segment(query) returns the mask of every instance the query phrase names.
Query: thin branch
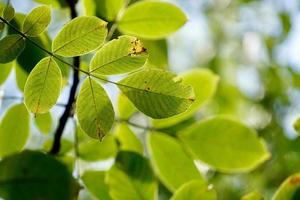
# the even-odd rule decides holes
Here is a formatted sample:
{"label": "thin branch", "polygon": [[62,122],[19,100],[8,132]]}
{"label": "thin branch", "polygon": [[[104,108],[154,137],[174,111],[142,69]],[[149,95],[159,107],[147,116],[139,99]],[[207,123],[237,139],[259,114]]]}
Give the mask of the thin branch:
{"label": "thin branch", "polygon": [[[51,149],[49,153],[53,155],[55,155],[59,152],[61,145],[61,138],[67,122],[69,117],[74,114],[73,113],[73,105],[75,101],[76,92],[80,81],[79,77],[80,63],[80,57],[78,56],[73,58],[74,71],[73,74],[73,83],[70,90],[70,93],[68,101],[64,111],[59,121],[59,124],[55,133],[54,137],[54,141]],[[71,18],[73,19],[78,16],[75,8],[76,3],[75,0],[68,0],[69,7],[71,11]]]}
{"label": "thin branch", "polygon": [[137,128],[139,129],[152,131],[156,131],[157,129],[153,127],[149,126],[145,126],[138,124],[135,123],[130,121],[131,120],[123,119],[115,119],[115,122],[120,123],[125,123],[132,126]]}

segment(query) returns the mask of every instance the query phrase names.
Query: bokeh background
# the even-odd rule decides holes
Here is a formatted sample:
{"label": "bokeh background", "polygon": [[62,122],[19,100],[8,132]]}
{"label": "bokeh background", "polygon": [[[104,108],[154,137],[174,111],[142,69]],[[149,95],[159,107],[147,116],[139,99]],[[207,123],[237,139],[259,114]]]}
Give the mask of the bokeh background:
{"label": "bokeh background", "polygon": [[[219,194],[219,199],[233,200],[238,199],[245,193],[255,190],[262,192],[268,200],[276,189],[285,178],[294,173],[300,171],[300,140],[292,125],[300,114],[300,58],[299,54],[300,46],[300,1],[293,0],[168,0],[179,6],[187,13],[189,20],[182,29],[168,38],[168,69],[180,73],[193,68],[208,68],[221,77],[215,97],[201,109],[197,115],[198,119],[217,114],[225,114],[234,116],[257,130],[260,136],[266,140],[268,148],[272,153],[272,158],[251,173],[245,174],[227,175],[211,171],[207,171],[210,182],[214,184]],[[68,12],[54,9],[52,22],[49,28],[49,37],[54,37],[63,24],[68,20]],[[22,97],[15,79],[16,71],[13,71],[5,84],[0,87],[1,96]],[[26,13],[39,4],[35,1],[27,0],[12,0],[11,2],[17,12]],[[47,138],[42,138],[33,131],[28,147],[34,149],[42,145]],[[8,106],[15,102],[20,102],[19,98],[3,98],[1,103],[0,114],[4,112]],[[59,106],[52,110],[54,127],[63,109]],[[69,88],[67,85],[59,100],[62,104],[66,101]],[[65,132],[65,137],[72,137],[72,122],[70,122]],[[115,100],[117,95],[114,87],[107,86],[111,97]],[[108,160],[95,165],[105,168],[111,165],[112,161]],[[78,8],[81,13],[85,12],[81,7],[80,1]]]}

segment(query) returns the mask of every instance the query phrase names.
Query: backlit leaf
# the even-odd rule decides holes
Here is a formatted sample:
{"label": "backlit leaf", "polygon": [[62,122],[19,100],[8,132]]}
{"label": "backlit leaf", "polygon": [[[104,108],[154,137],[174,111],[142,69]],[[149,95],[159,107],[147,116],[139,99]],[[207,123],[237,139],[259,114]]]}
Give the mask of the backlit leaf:
{"label": "backlit leaf", "polygon": [[300,188],[300,173],[296,173],[287,178],[280,186],[278,190],[277,190],[272,198],[272,200],[294,200],[299,199],[299,192],[297,192]]}
{"label": "backlit leaf", "polygon": [[186,16],[179,8],[172,4],[166,2],[154,1],[141,1],[132,5],[126,9],[123,15],[118,23],[118,27],[122,32],[144,38],[155,39],[159,38],[163,38],[176,31],[185,24],[187,20]]}
{"label": "backlit leaf", "polygon": [[71,57],[83,55],[88,53],[96,49],[103,43],[105,39],[107,34],[107,30],[106,25],[107,23],[96,17],[90,16],[82,16],[74,19],[67,23],[61,30],[54,39],[52,45],[52,49],[53,53],[66,57]]}
{"label": "backlit leaf", "polygon": [[217,197],[216,192],[212,187],[208,186],[204,183],[200,181],[194,180],[193,180],[181,186],[174,194],[171,199],[172,200],[217,200]]}
{"label": "backlit leaf", "polygon": [[224,172],[242,172],[249,171],[255,168],[260,164],[268,159],[270,155],[266,148],[264,141],[258,137],[255,131],[239,122],[223,116],[219,116],[204,120],[194,124],[180,133],[179,136],[183,142],[194,156],[217,170]]}
{"label": "backlit leaf", "polygon": [[50,132],[52,125],[52,120],[51,113],[49,112],[47,112],[43,114],[37,114],[35,118],[35,122],[40,131],[44,134],[48,134]]}
{"label": "backlit leaf", "polygon": [[26,143],[29,136],[29,116],[28,112],[23,104],[17,104],[8,109],[3,118],[0,125],[0,157],[3,157],[16,152],[21,151],[24,147]]}
{"label": "backlit leaf", "polygon": [[19,35],[15,34],[11,35],[8,35],[2,39],[0,41],[0,63],[7,63],[12,61],[20,55],[20,54],[24,49],[25,45],[25,41],[23,37]]}
{"label": "backlit leaf", "polygon": [[217,86],[219,78],[218,76],[207,69],[193,69],[178,76],[183,79],[182,83],[185,84],[193,86],[194,91],[195,93],[196,99],[195,101],[186,112],[180,114],[166,119],[157,120],[153,120],[153,122],[154,126],[158,128],[162,128],[174,125],[182,121],[187,119],[197,112],[203,105],[206,102],[213,96],[217,88]]}
{"label": "backlit leaf", "polygon": [[123,200],[127,199],[134,200],[152,200],[156,199],[157,185],[155,181],[154,177],[148,162],[145,158],[138,154],[131,152],[121,151],[117,157],[116,162],[108,172],[105,183],[106,182],[110,188],[109,193],[113,200]]}
{"label": "backlit leaf", "polygon": [[5,20],[9,22],[10,21],[14,18],[15,14],[15,11],[13,7],[9,5],[6,5],[4,9],[2,15]]}
{"label": "backlit leaf", "polygon": [[106,75],[119,74],[126,73],[137,69],[143,66],[146,61],[147,57],[146,49],[144,48],[142,43],[137,38],[129,36],[122,36],[117,39],[112,40],[106,44],[96,53],[91,62],[90,69],[91,73],[94,74]]}
{"label": "backlit leaf", "polygon": [[150,155],[150,158],[156,173],[161,181],[169,190],[174,192],[176,190],[182,185],[192,180],[196,179],[203,183],[205,182],[205,180],[197,169],[193,161],[193,159],[188,156],[177,140],[169,136],[159,133],[155,133],[148,134],[148,139],[147,143]]}
{"label": "backlit leaf", "polygon": [[108,133],[112,126],[114,121],[114,112],[111,101],[105,91],[100,84],[91,78],[86,78],[82,85],[77,99],[76,106],[76,111],[78,120],[82,130],[92,138],[101,139]]}
{"label": "backlit leaf", "polygon": [[23,25],[22,29],[23,33],[29,36],[36,36],[42,33],[46,28],[49,24],[51,20],[51,11],[49,6],[40,6],[35,8],[26,16],[26,17],[23,23]]}
{"label": "backlit leaf", "polygon": [[26,106],[29,111],[36,114],[39,113],[45,113],[51,109],[55,105],[60,93],[62,81],[62,75],[60,69],[52,57],[46,57],[39,62],[34,68],[29,75],[25,85],[24,92],[24,101]]}
{"label": "backlit leaf", "polygon": [[0,85],[1,85],[5,82],[8,77],[10,73],[12,68],[13,68],[14,62],[9,62],[11,63],[1,64],[0,65],[0,72],[1,70],[0,77]]}
{"label": "backlit leaf", "polygon": [[153,118],[166,118],[183,112],[187,110],[193,102],[195,98],[193,90],[191,86],[183,84],[180,79],[173,74],[173,73],[156,69],[146,69],[135,73],[118,82],[118,86],[121,90],[133,103],[140,111],[149,116]]}
{"label": "backlit leaf", "polygon": [[105,19],[109,21],[114,21],[116,18],[118,14],[121,9],[125,4],[126,0],[97,0],[96,2],[95,0],[97,10],[97,14],[98,14]]}

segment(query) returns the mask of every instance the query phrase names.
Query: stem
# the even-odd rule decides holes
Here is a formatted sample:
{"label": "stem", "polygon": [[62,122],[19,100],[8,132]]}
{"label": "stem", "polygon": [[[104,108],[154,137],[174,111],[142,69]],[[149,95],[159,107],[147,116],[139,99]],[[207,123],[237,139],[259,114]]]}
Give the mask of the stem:
{"label": "stem", "polygon": [[[60,152],[61,142],[61,138],[67,122],[69,117],[72,115],[73,106],[75,99],[77,88],[79,84],[79,70],[78,70],[80,66],[80,58],[79,56],[73,58],[73,65],[75,66],[73,74],[73,83],[70,90],[70,93],[68,101],[64,111],[59,121],[59,124],[55,133],[53,145],[49,153],[53,155],[55,155]],[[67,2],[69,5],[71,12],[71,17],[72,19],[78,16],[75,8],[76,3],[75,0],[68,0]]]}

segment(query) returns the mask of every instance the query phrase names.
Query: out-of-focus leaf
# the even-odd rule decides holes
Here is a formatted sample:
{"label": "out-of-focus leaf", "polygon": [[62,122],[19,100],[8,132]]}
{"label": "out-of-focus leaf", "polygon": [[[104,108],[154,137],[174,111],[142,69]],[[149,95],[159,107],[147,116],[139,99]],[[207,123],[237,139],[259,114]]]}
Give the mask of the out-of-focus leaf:
{"label": "out-of-focus leaf", "polygon": [[135,107],[123,93],[120,93],[118,99],[118,114],[119,118],[123,119],[125,120],[130,118],[137,110]]}
{"label": "out-of-focus leaf", "polygon": [[196,179],[200,182],[204,183],[205,181],[196,167],[192,159],[186,153],[175,138],[159,133],[155,133],[148,134],[147,142],[151,161],[154,167],[156,173],[161,181],[169,190],[174,192],[176,190],[185,183],[190,181]]}
{"label": "out-of-focus leaf", "polygon": [[9,22],[10,21],[14,18],[15,14],[15,10],[14,9],[11,5],[8,5],[4,7],[2,15],[5,20]]}
{"label": "out-of-focus leaf", "polygon": [[88,53],[98,48],[104,41],[106,37],[107,33],[107,29],[106,25],[107,23],[96,17],[92,16],[82,16],[74,19],[67,23],[60,31],[54,39],[52,45],[52,50],[55,54],[66,57],[71,57],[83,55]]}
{"label": "out-of-focus leaf", "polygon": [[0,77],[0,85],[2,85],[6,80],[9,76],[12,68],[13,68],[14,62],[9,62],[11,63],[1,64],[0,65],[0,72],[1,70]]}
{"label": "out-of-focus leaf", "polygon": [[111,198],[109,195],[109,189],[105,183],[104,181],[105,177],[105,172],[103,171],[85,171],[81,178],[85,186],[90,193],[95,197],[100,200],[111,200]]}
{"label": "out-of-focus leaf", "polygon": [[172,197],[171,200],[217,200],[217,196],[216,192],[212,187],[208,186],[204,183],[202,181],[194,180],[193,180],[183,185],[177,190],[176,191]]}
{"label": "out-of-focus leaf", "polygon": [[[58,154],[59,156],[63,156],[67,153],[72,149],[74,145],[70,140],[64,138],[62,139],[61,140],[61,146],[60,150]],[[44,144],[43,147],[45,151],[49,152],[53,144],[53,139],[51,139],[47,140]]]}
{"label": "out-of-focus leaf", "polygon": [[126,123],[120,123],[115,129],[115,133],[117,138],[120,145],[120,147],[119,148],[124,151],[130,151],[138,153],[142,155],[143,155],[143,147],[140,140],[137,137],[133,132],[128,126]]}
{"label": "out-of-focus leaf", "polygon": [[82,0],[83,9],[84,15],[91,16],[95,16],[96,14],[96,4],[95,0]]}
{"label": "out-of-focus leaf", "polygon": [[130,6],[125,10],[123,15],[118,23],[118,29],[127,34],[129,34],[148,39],[156,39],[163,38],[176,31],[186,23],[187,18],[183,12],[179,8],[172,4],[166,2],[154,1],[140,1]]}
{"label": "out-of-focus leaf", "polygon": [[117,145],[116,141],[114,137],[110,135],[107,135],[103,140],[102,142],[101,142],[97,140],[91,140],[89,137],[89,140],[80,143],[78,151],[79,151],[79,157],[84,160],[89,161],[93,161],[104,160],[113,157],[117,154]]}
{"label": "out-of-focus leaf", "polygon": [[127,0],[96,0],[95,3],[96,3],[97,13],[100,17],[105,19],[109,21],[114,21],[116,18],[119,12],[124,5],[125,5],[126,1]]}
{"label": "out-of-focus leaf", "polygon": [[142,67],[146,61],[147,57],[146,51],[141,42],[137,38],[130,36],[121,36],[117,39],[115,39],[105,44],[95,55],[91,61],[90,70],[93,75],[107,75],[120,74],[130,72]]}
{"label": "out-of-focus leaf", "polygon": [[126,199],[135,200],[142,200],[140,199],[148,200],[152,200],[156,198],[157,189],[157,185],[149,164],[147,160],[139,154],[132,152],[121,151],[118,155],[116,162],[108,172],[105,182],[109,185],[109,193],[113,200],[122,200]]}
{"label": "out-of-focus leaf", "polygon": [[300,173],[296,173],[287,178],[280,186],[278,190],[277,190],[272,198],[272,200],[296,200],[300,198],[300,192],[299,194],[300,186]]}
{"label": "out-of-focus leaf", "polygon": [[40,34],[46,29],[49,24],[51,20],[51,10],[49,6],[41,6],[34,8],[25,18],[23,23],[22,30],[23,33],[29,36],[36,36]]}
{"label": "out-of-focus leaf", "polygon": [[93,138],[102,140],[101,139],[108,133],[112,126],[114,121],[114,112],[112,104],[106,92],[102,86],[96,81],[89,77],[90,78],[86,78],[81,87],[76,103],[76,112],[79,124],[83,131],[88,135]]}
{"label": "out-of-focus leaf", "polygon": [[165,69],[168,67],[168,52],[167,41],[164,39],[160,40],[142,40],[143,43],[149,55],[146,65],[148,67],[152,67],[156,68]]}
{"label": "out-of-focus leaf", "polygon": [[29,115],[27,111],[27,110],[23,104],[17,104],[8,109],[3,118],[0,125],[0,157],[3,157],[16,152],[21,151],[24,147],[27,141],[29,134]]}
{"label": "out-of-focus leaf", "polygon": [[43,134],[48,134],[51,130],[52,124],[52,120],[51,113],[49,112],[42,114],[37,114],[35,117],[35,123],[39,129]]}
{"label": "out-of-focus leaf", "polygon": [[241,200],[264,200],[263,196],[258,191],[255,191],[251,192],[243,196],[242,196]]}
{"label": "out-of-focus leaf", "polygon": [[23,37],[19,35],[15,34],[11,35],[9,35],[0,40],[0,63],[7,63],[12,61],[19,56],[22,51],[24,50],[25,46],[25,41]]}
{"label": "out-of-focus leaf", "polygon": [[196,96],[195,101],[190,107],[188,110],[183,113],[166,119],[154,120],[153,121],[154,126],[158,128],[162,128],[170,126],[177,124],[182,121],[187,119],[197,112],[203,105],[206,102],[211,99],[215,92],[216,91],[219,78],[216,74],[207,69],[193,69],[178,76],[183,79],[182,83],[187,85],[191,85],[193,88]]}
{"label": "out-of-focus leaf", "polygon": [[30,73],[26,82],[24,90],[24,101],[26,106],[29,111],[36,114],[39,113],[46,113],[55,105],[58,98],[60,94],[62,82],[62,75],[60,69],[57,64],[52,57],[46,57],[40,61]]}
{"label": "out-of-focus leaf", "polygon": [[219,116],[204,120],[203,120],[198,123],[194,124],[180,133],[179,137],[194,156],[218,171],[231,173],[236,172],[244,172],[252,170],[265,161],[269,159],[270,155],[263,140],[257,136],[255,131],[239,122],[224,116]]}
{"label": "out-of-focus leaf", "polygon": [[153,118],[158,119],[170,117],[174,115],[179,114],[187,110],[194,101],[195,99],[194,93],[192,87],[188,85],[181,83],[181,79],[175,76],[173,73],[156,69],[147,69],[134,73],[118,82],[118,86],[121,90],[141,112]]}
{"label": "out-of-focus leaf", "polygon": [[0,197],[5,199],[22,200],[30,200],[37,199],[50,200],[59,199],[70,200],[75,198],[79,188],[72,176],[65,166],[59,162],[53,157],[39,152],[29,151],[25,151],[21,153],[13,155],[3,159],[0,163]]}

